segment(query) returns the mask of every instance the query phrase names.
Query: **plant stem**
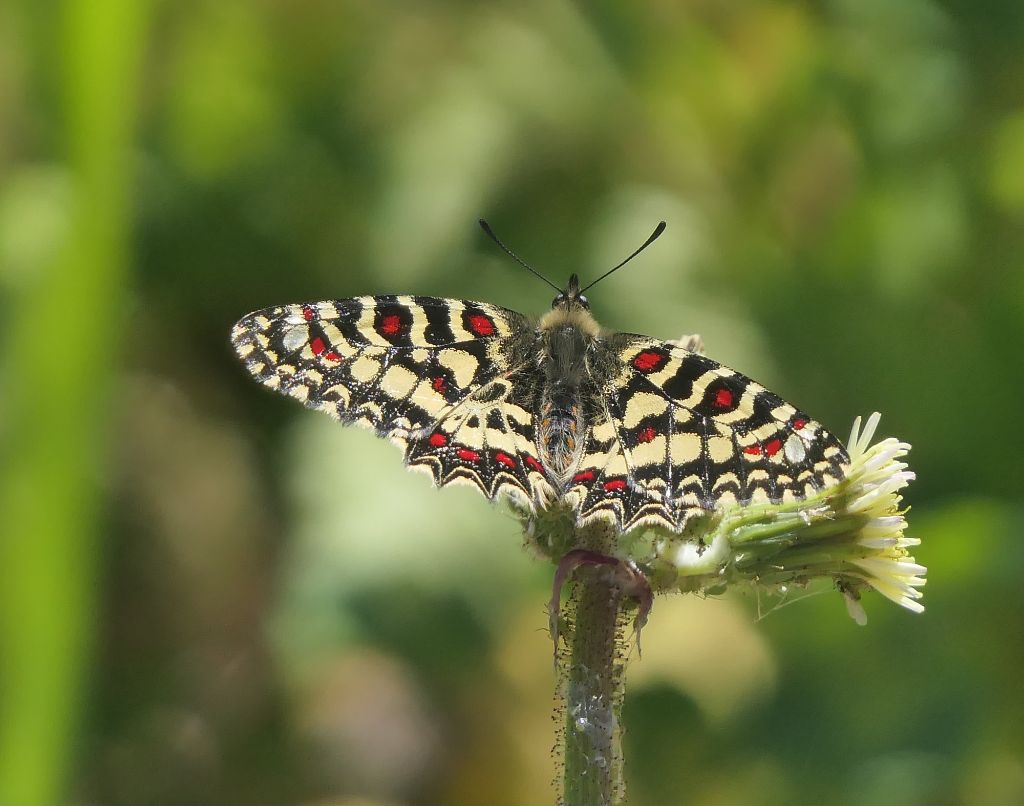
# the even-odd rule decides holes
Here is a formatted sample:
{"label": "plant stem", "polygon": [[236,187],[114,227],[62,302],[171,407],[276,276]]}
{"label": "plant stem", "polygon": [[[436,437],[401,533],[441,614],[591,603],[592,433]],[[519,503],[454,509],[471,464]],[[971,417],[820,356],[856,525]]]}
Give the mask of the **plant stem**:
{"label": "plant stem", "polygon": [[[107,458],[106,432],[125,310],[133,176],[138,157],[132,147],[139,79],[152,4],[144,0],[71,0],[57,4],[22,3],[21,13],[46,46],[35,66],[47,91],[38,118],[55,131],[41,139],[55,150],[32,155],[67,193],[46,192],[19,200],[31,211],[46,203],[47,215],[19,219],[33,224],[20,233],[39,259],[20,268],[24,281],[10,286],[0,342],[0,384],[3,388],[3,458],[0,462],[0,699],[0,803],[31,806],[67,802],[66,777],[72,753],[81,743],[78,724],[90,655],[100,568],[98,519]],[[60,226],[34,225],[35,220],[60,221]],[[28,185],[11,182],[5,193]]]}
{"label": "plant stem", "polygon": [[572,625],[568,652],[561,656],[559,692],[564,710],[564,733],[561,744],[564,755],[563,801],[566,806],[607,806],[624,802],[625,794],[621,740],[621,707],[624,695],[624,674],[626,655],[622,647],[623,625],[621,585],[608,568],[579,568],[566,611],[566,622]]}

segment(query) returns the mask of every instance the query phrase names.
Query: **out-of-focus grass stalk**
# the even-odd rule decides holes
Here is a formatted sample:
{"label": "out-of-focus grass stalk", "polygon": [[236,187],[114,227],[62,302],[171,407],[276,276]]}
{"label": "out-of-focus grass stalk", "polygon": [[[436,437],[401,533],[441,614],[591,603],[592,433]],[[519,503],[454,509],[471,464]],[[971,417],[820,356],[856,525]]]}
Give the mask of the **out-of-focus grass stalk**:
{"label": "out-of-focus grass stalk", "polygon": [[148,0],[71,0],[38,8],[23,6],[23,14],[35,17],[51,50],[37,55],[38,62],[56,73],[59,161],[65,166],[71,195],[65,241],[54,250],[55,258],[19,287],[10,303],[0,354],[3,453],[0,472],[0,803],[30,806],[60,802],[78,721],[94,623],[98,565],[99,483],[106,469],[109,402],[124,316],[132,168],[132,135],[137,107],[138,76],[150,7]]}

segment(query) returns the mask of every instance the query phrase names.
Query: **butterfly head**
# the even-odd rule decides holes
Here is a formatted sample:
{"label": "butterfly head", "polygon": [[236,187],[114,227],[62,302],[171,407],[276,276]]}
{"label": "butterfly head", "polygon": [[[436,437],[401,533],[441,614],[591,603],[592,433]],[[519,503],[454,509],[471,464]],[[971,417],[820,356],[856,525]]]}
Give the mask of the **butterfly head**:
{"label": "butterfly head", "polygon": [[589,300],[580,292],[579,279],[575,273],[570,276],[567,287],[556,296],[552,302],[552,309],[559,309],[570,310],[575,308],[579,308],[585,310],[589,310]]}

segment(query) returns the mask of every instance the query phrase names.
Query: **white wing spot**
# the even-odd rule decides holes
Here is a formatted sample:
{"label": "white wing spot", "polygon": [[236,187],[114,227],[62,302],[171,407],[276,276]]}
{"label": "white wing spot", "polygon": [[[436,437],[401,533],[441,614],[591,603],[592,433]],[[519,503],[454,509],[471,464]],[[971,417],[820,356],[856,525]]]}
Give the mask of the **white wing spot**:
{"label": "white wing spot", "polygon": [[805,459],[806,453],[805,445],[802,439],[796,434],[791,434],[786,441],[784,445],[784,450],[786,458],[793,464],[799,464]]}
{"label": "white wing spot", "polygon": [[282,338],[282,343],[284,347],[290,351],[296,351],[302,348],[308,340],[308,328],[303,325],[294,327],[288,330]]}

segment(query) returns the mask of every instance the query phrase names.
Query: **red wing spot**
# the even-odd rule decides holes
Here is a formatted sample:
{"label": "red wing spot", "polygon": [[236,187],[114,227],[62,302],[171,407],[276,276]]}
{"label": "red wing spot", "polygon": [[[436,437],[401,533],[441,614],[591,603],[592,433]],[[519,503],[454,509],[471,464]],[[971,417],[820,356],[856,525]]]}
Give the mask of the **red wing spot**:
{"label": "red wing spot", "polygon": [[440,392],[444,392],[446,388],[446,383],[444,378],[440,376],[433,377],[432,387],[435,391]]}
{"label": "red wing spot", "polygon": [[495,454],[495,459],[501,464],[512,469],[516,467],[516,463],[515,459],[500,451]]}
{"label": "red wing spot", "polygon": [[655,429],[650,426],[645,428],[638,434],[637,439],[638,443],[648,443],[654,440],[656,433]]}
{"label": "red wing spot", "polygon": [[730,408],[733,404],[734,397],[732,391],[727,388],[722,388],[717,391],[715,396],[714,405],[719,408]]}
{"label": "red wing spot", "polygon": [[303,316],[306,321],[310,321],[314,319],[315,315],[315,312],[313,308],[309,306],[303,306]]}
{"label": "red wing spot", "polygon": [[808,420],[801,418],[799,418],[793,421],[792,426],[795,430],[800,430],[804,428],[807,424]]}
{"label": "red wing spot", "polygon": [[782,442],[778,439],[773,439],[764,446],[764,451],[769,456],[774,456],[782,447]]}
{"label": "red wing spot", "polygon": [[312,340],[310,346],[312,351],[315,356],[319,356],[325,352],[327,348],[322,338],[317,337]]}
{"label": "red wing spot", "polygon": [[400,317],[396,314],[391,314],[382,318],[379,324],[378,331],[385,336],[394,336],[398,334],[402,328]]}
{"label": "red wing spot", "polygon": [[335,351],[331,350],[324,355],[325,360],[339,362],[342,360],[342,356]]}
{"label": "red wing spot", "polygon": [[543,467],[539,461],[532,456],[524,456],[525,463],[532,469],[539,473],[543,473]]}
{"label": "red wing spot", "polygon": [[591,481],[594,479],[594,474],[591,470],[587,470],[576,474],[572,479],[573,483]]}
{"label": "red wing spot", "polygon": [[474,314],[469,317],[469,326],[472,332],[478,336],[484,337],[493,335],[496,329],[493,321],[488,317],[482,314]]}
{"label": "red wing spot", "polygon": [[603,485],[604,489],[609,492],[622,490],[626,488],[626,481],[622,479],[612,479]]}
{"label": "red wing spot", "polygon": [[464,461],[475,462],[480,460],[480,454],[467,448],[459,448],[457,451],[457,456]]}
{"label": "red wing spot", "polygon": [[643,372],[651,372],[665,361],[665,357],[663,354],[651,351],[645,351],[638,354],[633,360],[634,367]]}
{"label": "red wing spot", "polygon": [[429,444],[434,447],[442,447],[446,445],[448,441],[447,437],[443,433],[435,432],[428,439]]}
{"label": "red wing spot", "polygon": [[744,448],[743,451],[745,454],[754,455],[760,455],[762,452],[762,447],[758,444],[754,444]]}

